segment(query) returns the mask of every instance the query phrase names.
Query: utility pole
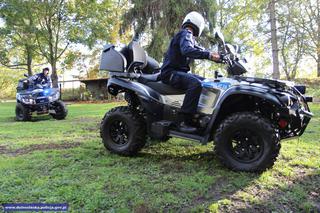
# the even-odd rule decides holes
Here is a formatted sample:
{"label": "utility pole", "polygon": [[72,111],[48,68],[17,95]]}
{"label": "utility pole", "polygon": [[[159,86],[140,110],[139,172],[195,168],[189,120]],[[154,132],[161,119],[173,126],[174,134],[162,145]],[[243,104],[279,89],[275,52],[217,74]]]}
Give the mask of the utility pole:
{"label": "utility pole", "polygon": [[277,34],[276,19],[276,15],[275,6],[276,0],[270,0],[269,4],[270,14],[271,33],[272,54],[273,62],[273,71],[272,75],[274,79],[278,79],[280,78],[279,65],[278,51],[279,52],[277,41]]}

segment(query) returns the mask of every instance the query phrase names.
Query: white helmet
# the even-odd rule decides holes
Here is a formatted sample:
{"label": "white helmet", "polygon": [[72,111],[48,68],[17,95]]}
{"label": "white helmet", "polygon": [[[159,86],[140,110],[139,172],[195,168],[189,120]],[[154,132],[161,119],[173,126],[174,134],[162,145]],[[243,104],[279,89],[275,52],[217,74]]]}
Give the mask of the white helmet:
{"label": "white helmet", "polygon": [[188,13],[185,18],[183,22],[182,27],[183,28],[189,25],[190,26],[193,28],[194,28],[194,36],[200,36],[205,26],[205,21],[203,16],[199,13],[195,11],[191,11],[193,12]]}

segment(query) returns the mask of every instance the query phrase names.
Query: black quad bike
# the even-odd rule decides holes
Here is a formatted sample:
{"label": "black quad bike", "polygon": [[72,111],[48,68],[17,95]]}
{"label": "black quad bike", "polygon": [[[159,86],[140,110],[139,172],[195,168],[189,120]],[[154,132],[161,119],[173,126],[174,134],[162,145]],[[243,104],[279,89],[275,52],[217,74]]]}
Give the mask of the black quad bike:
{"label": "black quad bike", "polygon": [[224,59],[229,77],[225,78],[216,71],[214,79],[207,79],[202,82],[202,92],[198,106],[198,112],[192,120],[197,124],[197,133],[189,134],[179,131],[178,124],[178,113],[185,95],[185,91],[177,89],[163,83],[159,79],[160,68],[157,62],[146,54],[136,41],[132,41],[129,45],[118,51],[111,45],[106,45],[102,53],[100,65],[100,70],[109,71],[110,78],[107,83],[108,92],[114,96],[124,92],[128,106],[115,107],[106,113],[101,123],[100,131],[104,146],[113,153],[129,156],[136,154],[144,147],[147,137],[165,141],[172,137],[176,137],[196,141],[205,144],[214,141],[215,152],[220,161],[227,167],[233,170],[255,172],[265,170],[272,167],[279,153],[281,140],[303,135],[306,128],[312,116],[307,102],[312,102],[312,97],[304,97],[306,86],[296,86],[291,82],[242,76],[246,71],[245,66],[238,56],[238,47],[225,43],[222,33],[216,33],[215,38],[218,42],[220,52],[225,55]]}
{"label": "black quad bike", "polygon": [[[30,121],[33,114],[40,115],[44,115],[49,114],[55,119],[60,120],[65,119],[68,113],[66,106],[60,99],[60,92],[58,88],[48,88],[46,84],[38,85],[34,85],[27,78],[19,80],[17,89],[16,98],[17,103],[15,111],[16,115],[16,121]],[[25,77],[29,77],[26,75],[25,73]]]}

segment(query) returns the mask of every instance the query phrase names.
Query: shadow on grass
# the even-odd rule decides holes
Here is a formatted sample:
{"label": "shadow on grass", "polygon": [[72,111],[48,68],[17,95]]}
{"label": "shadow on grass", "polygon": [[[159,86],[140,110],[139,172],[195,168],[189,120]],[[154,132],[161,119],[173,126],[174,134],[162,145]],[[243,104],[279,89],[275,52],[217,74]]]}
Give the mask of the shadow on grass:
{"label": "shadow on grass", "polygon": [[43,144],[32,144],[28,146],[21,148],[15,149],[11,149],[5,146],[1,145],[0,146],[0,154],[5,154],[10,156],[14,156],[27,154],[31,153],[35,151],[56,150],[62,149],[64,150],[74,148],[80,146],[80,143],[76,142],[72,143],[68,142],[69,143],[53,144],[55,143]]}
{"label": "shadow on grass", "polygon": [[[217,177],[214,182],[208,185],[207,189],[196,196],[189,200],[187,205],[183,205],[179,207],[171,206],[166,210],[178,210],[183,212],[199,206],[207,206],[213,202],[228,198],[236,192],[249,185],[259,177],[260,173],[249,173],[232,171],[222,165],[216,157],[214,151],[205,151],[207,152],[193,153],[187,153],[176,155],[164,152],[152,153],[139,153],[137,157],[141,157],[145,159],[145,161],[156,163],[160,166],[162,174],[166,174],[173,175],[177,174],[191,176],[202,172],[206,175]],[[182,151],[185,148],[181,147]]]}
{"label": "shadow on grass", "polygon": [[[280,212],[320,212],[320,170],[308,173],[302,169],[293,179],[279,180],[283,184],[279,187],[274,186],[272,190],[262,190],[258,182],[254,182],[263,174],[255,173],[235,172],[223,167],[215,157],[214,152],[206,152],[202,153],[196,153],[176,156],[166,153],[159,153],[155,154],[149,153],[142,153],[138,155],[148,160],[153,159],[154,163],[158,162],[164,173],[170,173],[173,175],[179,173],[184,173],[190,175],[194,175],[189,171],[183,169],[184,162],[188,162],[194,170],[195,173],[202,169],[208,174],[217,176],[217,179],[209,186],[207,190],[188,200],[188,205],[174,206],[170,206],[164,210],[174,210],[186,212],[191,209],[196,210],[202,210],[206,209],[213,203],[217,203],[221,212],[269,212],[273,211]],[[240,194],[248,188],[252,189],[248,193],[249,198],[245,197],[239,197],[238,192]],[[228,203],[224,209],[224,202]]]}
{"label": "shadow on grass", "polygon": [[34,122],[38,122],[50,120],[55,120],[49,115],[35,115],[34,117],[33,115],[30,121],[17,121],[15,117],[14,116],[10,117],[5,117],[1,119],[3,123],[4,122],[29,122],[33,123]]}
{"label": "shadow on grass", "polygon": [[258,200],[253,204],[239,207],[227,208],[223,209],[227,212],[231,210],[239,212],[306,212],[315,213],[320,212],[320,173],[312,172],[313,173],[299,175],[282,186],[275,188],[266,192],[261,193],[261,190],[259,190],[259,186],[255,185],[251,191],[251,196],[258,198]]}
{"label": "shadow on grass", "polygon": [[[142,209],[147,210],[142,212],[158,212],[160,208],[163,212],[188,212],[199,207],[205,209],[213,202],[231,197],[234,193],[251,184],[260,176],[260,174],[237,172],[232,171],[226,168],[217,160],[213,151],[202,151],[199,146],[184,144],[180,147],[176,146],[172,148],[155,145],[151,145],[142,150],[136,157],[124,157],[113,154],[107,151],[101,151],[100,154],[112,157],[115,161],[120,163],[110,163],[113,165],[118,165],[122,167],[128,168],[126,175],[137,174],[141,171],[141,179],[145,179],[145,169],[149,167],[150,175],[147,175],[149,180],[163,178],[163,188],[159,191],[156,187],[147,192],[151,193],[142,192],[146,196],[146,202],[135,206],[136,212]],[[163,201],[157,204],[150,203],[147,198],[148,196],[152,196],[156,192],[160,198],[164,193],[182,200]],[[135,178],[130,185],[135,185]]]}
{"label": "shadow on grass", "polygon": [[[164,181],[163,184],[168,184],[167,193],[171,193],[175,196],[181,196],[181,191],[174,189],[176,185],[185,184],[186,179],[190,178],[190,182],[197,180],[200,184],[209,176],[215,177],[213,181],[207,183],[205,189],[201,191],[195,190],[192,196],[185,198],[183,202],[174,203],[169,202],[164,205],[156,206],[147,201],[136,207],[138,213],[140,209],[146,209],[142,212],[152,212],[161,210],[165,212],[174,211],[180,212],[199,211],[207,211],[212,204],[216,204],[219,210],[223,212],[270,212],[274,211],[279,212],[320,212],[320,170],[306,170],[306,168],[298,169],[294,176],[289,178],[272,171],[266,176],[272,176],[277,179],[277,183],[273,184],[268,188],[261,187],[259,183],[264,180],[258,180],[264,173],[256,173],[234,172],[224,167],[216,158],[213,151],[206,151],[202,152],[195,146],[194,152],[192,152],[192,145],[186,144],[180,147],[176,146],[172,149],[172,143],[170,143],[171,150],[164,146],[150,145],[135,157],[119,157],[122,162],[128,160],[127,166],[137,171],[142,170],[150,164],[154,165],[159,168],[159,175],[164,177],[171,176],[174,184]],[[132,161],[137,161],[136,165],[132,168]],[[117,154],[106,153],[116,158]],[[126,163],[121,164],[126,166]],[[155,172],[151,171],[152,175]],[[204,176],[199,176],[200,173]],[[141,178],[145,177],[142,174]],[[182,178],[180,182],[179,178]]]}

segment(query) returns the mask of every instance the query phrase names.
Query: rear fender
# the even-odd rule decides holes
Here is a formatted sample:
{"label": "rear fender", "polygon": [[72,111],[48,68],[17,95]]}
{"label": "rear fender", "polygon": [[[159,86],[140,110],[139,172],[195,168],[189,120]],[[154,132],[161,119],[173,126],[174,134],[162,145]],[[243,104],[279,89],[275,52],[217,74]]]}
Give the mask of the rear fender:
{"label": "rear fender", "polygon": [[160,101],[161,99],[160,95],[152,89],[145,85],[137,82],[132,81],[119,78],[112,78],[108,80],[107,84],[108,92],[113,95],[115,96],[119,93],[122,92],[129,91],[133,92],[139,97],[146,100],[150,99],[154,101]]}

